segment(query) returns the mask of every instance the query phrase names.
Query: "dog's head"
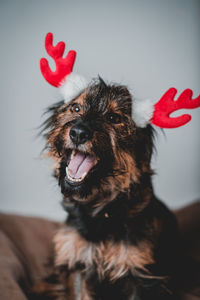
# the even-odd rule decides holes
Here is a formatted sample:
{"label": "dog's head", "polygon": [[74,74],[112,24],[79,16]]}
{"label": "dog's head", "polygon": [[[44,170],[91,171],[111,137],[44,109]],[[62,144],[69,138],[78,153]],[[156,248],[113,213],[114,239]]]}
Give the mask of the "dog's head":
{"label": "dog's head", "polygon": [[131,186],[138,185],[144,176],[149,176],[151,173],[150,162],[152,150],[152,129],[150,125],[145,128],[140,128],[136,126],[132,117],[132,98],[128,90],[125,86],[115,85],[108,85],[100,78],[94,82],[79,96],[68,103],[61,102],[54,106],[50,107],[49,111],[51,114],[45,124],[48,154],[56,160],[55,174],[58,179],[63,194],[67,198],[83,202],[94,201],[99,202],[102,198],[104,202],[113,199],[121,192],[130,190]]}

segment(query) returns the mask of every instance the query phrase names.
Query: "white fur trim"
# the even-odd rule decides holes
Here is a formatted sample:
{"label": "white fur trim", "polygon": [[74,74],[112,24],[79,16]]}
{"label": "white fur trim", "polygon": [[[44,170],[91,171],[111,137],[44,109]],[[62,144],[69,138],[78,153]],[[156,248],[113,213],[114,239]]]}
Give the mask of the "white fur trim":
{"label": "white fur trim", "polygon": [[65,102],[67,102],[77,97],[82,91],[86,89],[88,85],[88,81],[82,76],[72,72],[67,76],[61,84],[59,88],[60,92],[64,98]]}
{"label": "white fur trim", "polygon": [[146,127],[148,123],[150,123],[151,118],[152,119],[154,108],[154,104],[152,100],[148,99],[143,100],[139,99],[134,99],[133,102],[133,112],[132,110],[133,119],[137,126],[142,128]]}

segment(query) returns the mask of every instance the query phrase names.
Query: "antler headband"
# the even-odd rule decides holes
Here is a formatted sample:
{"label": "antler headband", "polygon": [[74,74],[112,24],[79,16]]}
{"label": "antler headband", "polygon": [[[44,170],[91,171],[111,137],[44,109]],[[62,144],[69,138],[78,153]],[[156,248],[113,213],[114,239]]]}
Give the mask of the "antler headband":
{"label": "antler headband", "polygon": [[73,67],[76,57],[76,53],[74,50],[70,50],[65,58],[63,58],[65,47],[65,42],[60,42],[55,46],[53,46],[53,33],[47,33],[45,40],[45,47],[48,54],[52,57],[55,62],[56,66],[56,70],[52,71],[49,66],[47,59],[43,58],[40,61],[40,66],[41,72],[47,82],[56,87],[58,87],[66,102],[76,97],[86,88],[88,84],[87,80],[83,77],[77,74],[73,73]]}
{"label": "antler headband", "polygon": [[[184,90],[176,101],[174,98],[178,91],[174,88],[170,88],[161,98],[157,103],[147,100],[135,100],[133,104],[133,117],[137,126],[144,127],[149,123],[151,123],[162,128],[174,128],[182,126],[189,122],[192,118],[188,113],[177,117],[170,117],[170,114],[180,109],[192,109],[200,107],[200,94],[196,99],[192,99],[193,92],[189,89]],[[43,58],[40,61],[40,66],[42,74],[48,83],[56,87],[58,87],[66,102],[67,102],[77,97],[81,92],[87,88],[88,82],[84,77],[73,73],[73,67],[77,53],[73,50],[70,50],[65,58],[63,58],[65,47],[65,42],[60,42],[55,46],[53,46],[53,33],[47,33],[45,40],[45,47],[48,54],[54,59],[56,66],[56,70],[52,71],[49,66],[47,59]]]}

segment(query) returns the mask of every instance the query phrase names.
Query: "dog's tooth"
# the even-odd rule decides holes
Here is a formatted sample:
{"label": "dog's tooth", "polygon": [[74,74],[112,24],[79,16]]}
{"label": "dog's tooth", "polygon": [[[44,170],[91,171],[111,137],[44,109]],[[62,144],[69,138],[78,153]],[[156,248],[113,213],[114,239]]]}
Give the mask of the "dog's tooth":
{"label": "dog's tooth", "polygon": [[[81,178],[74,178],[70,175],[68,169],[68,165],[66,168],[66,174],[69,179],[73,182],[80,182],[86,177],[87,173],[88,172],[84,172]],[[75,154],[75,150],[73,150],[74,152]]]}
{"label": "dog's tooth", "polygon": [[72,179],[76,182],[80,182],[80,179],[78,178],[74,179],[76,178]]}
{"label": "dog's tooth", "polygon": [[74,158],[75,154],[75,150],[76,149],[72,150],[71,156],[71,160]]}
{"label": "dog's tooth", "polygon": [[83,179],[81,178],[74,178],[70,175],[68,171],[68,167],[66,167],[66,174],[69,179],[74,182],[79,182]]}
{"label": "dog's tooth", "polygon": [[81,178],[81,180],[84,179],[87,174],[87,172],[84,172]]}

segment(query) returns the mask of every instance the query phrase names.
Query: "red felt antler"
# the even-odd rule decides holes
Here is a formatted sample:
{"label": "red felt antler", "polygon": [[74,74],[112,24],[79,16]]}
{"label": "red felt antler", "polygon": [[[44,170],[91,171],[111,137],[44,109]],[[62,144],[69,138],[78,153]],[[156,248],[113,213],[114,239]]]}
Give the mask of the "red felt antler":
{"label": "red felt antler", "polygon": [[48,54],[54,59],[56,66],[56,70],[52,71],[49,66],[47,59],[43,58],[40,61],[40,67],[42,74],[46,80],[47,82],[56,87],[59,87],[66,76],[70,74],[72,71],[76,56],[76,52],[74,50],[70,50],[65,58],[62,57],[65,49],[65,44],[64,42],[60,42],[55,46],[53,46],[53,34],[49,32],[46,36],[45,41],[45,47]]}
{"label": "red felt antler", "polygon": [[182,109],[193,109],[199,107],[200,107],[200,94],[197,98],[193,99],[192,98],[193,92],[189,89],[184,90],[178,98],[177,100],[174,100],[175,94],[176,96],[177,90],[174,88],[170,88],[161,98],[154,106],[154,110],[153,115],[151,122],[153,124],[160,127],[165,128],[174,128],[179,127],[186,124],[187,123],[191,120],[191,116],[189,114],[185,114],[177,117],[170,117],[170,114],[175,111]]}

